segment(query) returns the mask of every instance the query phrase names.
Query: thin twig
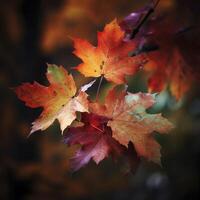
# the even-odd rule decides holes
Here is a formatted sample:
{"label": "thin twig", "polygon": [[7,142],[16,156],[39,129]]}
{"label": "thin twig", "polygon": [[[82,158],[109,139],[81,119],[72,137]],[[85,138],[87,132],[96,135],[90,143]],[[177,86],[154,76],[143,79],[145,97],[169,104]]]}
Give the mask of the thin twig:
{"label": "thin twig", "polygon": [[155,4],[154,5],[154,11],[155,9],[158,5],[160,1],[161,0],[157,0]]}
{"label": "thin twig", "polygon": [[134,28],[131,34],[130,39],[133,39],[140,30],[140,29],[146,21],[155,10],[158,5],[160,1],[161,0],[157,0],[153,7],[151,7],[147,13],[135,29]]}
{"label": "thin twig", "polygon": [[101,86],[104,76],[102,75],[101,75],[98,87],[96,95],[96,100],[98,100],[100,90]]}

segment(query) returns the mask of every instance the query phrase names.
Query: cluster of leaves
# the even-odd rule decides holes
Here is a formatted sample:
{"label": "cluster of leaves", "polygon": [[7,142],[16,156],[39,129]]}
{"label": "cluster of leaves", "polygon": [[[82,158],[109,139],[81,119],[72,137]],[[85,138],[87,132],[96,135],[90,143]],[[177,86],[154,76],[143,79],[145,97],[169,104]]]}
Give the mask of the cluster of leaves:
{"label": "cluster of leaves", "polygon": [[[141,30],[140,28],[147,16],[151,14],[155,6],[150,5],[141,10],[131,14],[119,23],[115,20],[105,26],[104,30],[98,33],[98,42],[96,47],[87,41],[79,38],[74,38],[74,54],[82,60],[82,63],[74,68],[86,77],[100,77],[100,84],[103,78],[115,84],[108,92],[103,103],[100,103],[98,96],[100,86],[97,90],[97,99],[92,101],[86,92],[88,88],[92,87],[95,80],[77,90],[73,77],[62,66],[48,65],[47,72],[47,78],[49,82],[49,86],[44,86],[36,82],[32,84],[25,83],[15,89],[16,95],[30,107],[34,108],[39,107],[43,107],[43,111],[40,116],[33,124],[31,133],[48,128],[56,119],[59,121],[62,133],[64,132],[63,141],[70,146],[79,144],[80,147],[71,160],[73,169],[77,170],[93,159],[97,164],[105,158],[110,155],[116,158],[126,154],[132,144],[138,157],[142,157],[154,162],[160,164],[160,146],[154,138],[154,132],[164,134],[169,132],[173,128],[173,124],[159,114],[149,114],[146,110],[155,104],[155,95],[150,93],[139,93],[133,94],[127,91],[126,80],[127,75],[133,75],[142,70],[151,71],[152,74],[149,79],[149,91],[155,91],[160,92],[169,84],[172,94],[178,99],[186,92],[189,86],[185,84],[185,77],[184,68],[186,64],[178,49],[174,46],[173,39],[177,33],[173,33],[159,27],[160,23],[151,19]],[[123,89],[119,89],[116,85],[124,85]],[[77,120],[76,127],[71,123],[75,120]],[[77,112],[81,113],[81,117],[77,117]],[[169,38],[166,43],[166,41],[163,37]]]}
{"label": "cluster of leaves", "polygon": [[191,25],[184,25],[184,26],[176,21],[173,16],[163,15],[154,16],[147,20],[147,17],[153,13],[160,0],[155,3],[150,4],[142,9],[132,13],[119,23],[121,27],[126,33],[126,40],[134,39],[136,41],[137,45],[136,51],[133,52],[132,56],[139,55],[142,53],[145,53],[148,63],[144,66],[144,71],[148,73],[148,86],[149,92],[160,92],[168,87],[172,95],[178,100],[189,90],[193,82],[199,78],[195,73],[192,67],[187,61],[186,55],[182,51],[182,46],[178,43],[182,43],[180,37],[192,29]]}

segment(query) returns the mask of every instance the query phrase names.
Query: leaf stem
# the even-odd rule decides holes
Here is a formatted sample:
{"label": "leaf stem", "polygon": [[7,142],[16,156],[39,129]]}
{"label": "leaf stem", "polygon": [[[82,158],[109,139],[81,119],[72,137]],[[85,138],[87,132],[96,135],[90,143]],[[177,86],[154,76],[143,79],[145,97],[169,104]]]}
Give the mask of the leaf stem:
{"label": "leaf stem", "polygon": [[101,85],[104,77],[105,76],[101,75],[99,83],[97,90],[96,96],[96,100],[97,102],[99,96]]}

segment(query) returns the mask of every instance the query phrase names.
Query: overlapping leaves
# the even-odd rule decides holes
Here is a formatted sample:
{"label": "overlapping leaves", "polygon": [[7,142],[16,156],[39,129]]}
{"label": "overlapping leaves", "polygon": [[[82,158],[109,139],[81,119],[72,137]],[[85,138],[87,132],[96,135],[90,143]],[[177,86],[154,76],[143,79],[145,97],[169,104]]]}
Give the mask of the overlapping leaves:
{"label": "overlapping leaves", "polygon": [[113,137],[118,141],[126,147],[130,141],[134,144],[135,149],[139,156],[142,156],[159,164],[160,164],[160,146],[153,137],[153,132],[166,133],[170,131],[174,126],[166,119],[159,114],[147,114],[146,109],[152,106],[155,102],[154,95],[146,93],[138,93],[134,94],[125,92],[118,92],[114,89],[108,92],[108,94],[103,105],[98,103],[94,103],[90,104],[90,108],[93,112],[106,117],[110,119],[107,124],[111,128],[113,133]]}
{"label": "overlapping leaves", "polygon": [[[160,164],[160,146],[154,138],[154,131],[162,134],[169,132],[174,126],[160,114],[149,114],[146,110],[155,103],[154,95],[147,93],[139,93],[133,94],[123,90],[118,91],[115,87],[108,93],[103,104],[99,103],[98,99],[93,103],[85,91],[93,85],[94,81],[82,87],[78,92],[73,78],[63,67],[59,67],[55,65],[48,65],[47,74],[47,78],[49,82],[49,86],[43,86],[36,82],[32,84],[25,83],[15,89],[16,95],[30,107],[34,108],[39,107],[43,107],[43,111],[40,116],[33,124],[31,132],[32,133],[38,130],[46,130],[57,118],[60,124],[62,133],[69,126],[64,135],[64,142],[69,145],[81,145],[72,160],[72,166],[74,170],[77,170],[92,160],[97,164],[110,155],[116,157],[124,155],[128,152],[130,144],[134,147],[138,157],[143,157],[156,163]],[[144,55],[130,56],[130,52],[136,51],[137,41],[131,40],[126,40],[126,33],[118,24],[116,19],[106,26],[103,31],[98,33],[98,45],[95,47],[85,40],[76,38],[74,44],[75,49],[74,54],[84,62],[74,68],[87,77],[101,77],[116,84],[122,84],[126,82],[126,75],[134,75],[145,63]],[[76,119],[81,121],[81,125],[72,128],[71,123]],[[81,117],[77,119],[76,112],[82,112]]]}
{"label": "overlapping leaves", "polygon": [[[194,74],[193,65],[190,66],[187,57],[190,57],[190,60],[195,57],[195,53],[190,52],[184,53],[182,47],[184,42],[180,41],[187,32],[190,31],[190,25],[183,25],[179,23],[169,14],[163,15],[165,16],[160,15],[147,18],[146,16],[153,12],[157,4],[155,5],[152,3],[142,9],[141,9],[130,14],[121,21],[120,25],[122,29],[126,32],[126,41],[130,41],[134,39],[137,43],[137,47],[133,55],[138,55],[145,52],[148,61],[143,70],[149,74],[150,74],[148,81],[148,88],[150,92],[160,92],[168,87],[172,95],[178,100],[184,96],[188,92],[192,85],[195,80],[199,78],[199,72]],[[145,18],[146,20],[142,27],[138,28],[144,20]],[[193,63],[194,66],[194,60]]]}

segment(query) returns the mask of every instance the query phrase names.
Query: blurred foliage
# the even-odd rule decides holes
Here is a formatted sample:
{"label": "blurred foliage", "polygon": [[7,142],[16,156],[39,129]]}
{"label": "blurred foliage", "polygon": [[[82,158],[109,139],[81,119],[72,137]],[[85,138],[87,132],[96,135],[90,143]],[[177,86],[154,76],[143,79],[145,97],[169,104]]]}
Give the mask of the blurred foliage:
{"label": "blurred foliage", "polygon": [[[46,71],[45,63],[52,63],[61,64],[68,68],[76,65],[79,61],[73,57],[70,37],[79,36],[95,42],[96,32],[115,17],[121,19],[132,11],[144,5],[148,1],[124,0],[104,0],[100,1],[94,0],[29,0],[2,0],[0,8],[0,97],[1,101],[0,108],[1,113],[0,130],[0,199],[103,199],[152,200],[181,199],[192,200],[199,199],[200,177],[200,91],[197,84],[180,102],[175,102],[166,90],[158,96],[159,104],[151,112],[163,111],[177,127],[169,136],[155,137],[162,145],[162,155],[163,169],[151,163],[142,162],[135,174],[127,174],[126,165],[123,161],[117,164],[111,160],[103,161],[98,167],[92,162],[85,168],[74,174],[70,173],[68,160],[73,150],[66,147],[61,141],[61,137],[57,123],[46,131],[37,133],[27,139],[31,122],[38,116],[40,109],[31,110],[25,107],[15,96],[10,88],[24,82],[36,80],[45,84],[44,72]],[[198,0],[189,1],[185,0],[162,0],[157,12],[166,13],[181,21],[195,26],[199,24],[200,17],[199,13],[200,4]],[[200,61],[198,50],[200,49],[199,28],[197,27],[186,34],[180,41],[183,53],[196,52],[194,60],[187,56],[189,62],[198,69]],[[133,79],[129,79],[130,86],[129,90],[133,92],[146,91],[146,77],[141,73]],[[80,75],[73,72],[79,81],[78,85],[87,81]],[[109,85],[104,82],[102,96]],[[91,93],[95,94],[94,88]]]}

